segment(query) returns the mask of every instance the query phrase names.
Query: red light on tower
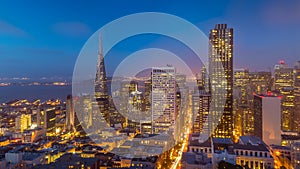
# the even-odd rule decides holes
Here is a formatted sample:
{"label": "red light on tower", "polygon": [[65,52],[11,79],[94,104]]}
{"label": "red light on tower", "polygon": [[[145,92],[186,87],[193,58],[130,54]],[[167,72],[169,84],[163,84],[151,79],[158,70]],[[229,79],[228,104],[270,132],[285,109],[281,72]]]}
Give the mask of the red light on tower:
{"label": "red light on tower", "polygon": [[284,60],[280,60],[279,62],[281,65],[285,64]]}

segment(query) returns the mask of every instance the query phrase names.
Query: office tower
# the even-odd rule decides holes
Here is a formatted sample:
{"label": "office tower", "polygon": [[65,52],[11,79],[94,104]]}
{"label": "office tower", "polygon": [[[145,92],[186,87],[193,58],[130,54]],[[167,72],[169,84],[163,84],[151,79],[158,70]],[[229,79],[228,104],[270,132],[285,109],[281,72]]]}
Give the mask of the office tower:
{"label": "office tower", "polygon": [[44,120],[45,114],[44,110],[40,107],[38,107],[37,110],[37,127],[42,128],[44,127]]}
{"label": "office tower", "polygon": [[295,103],[295,126],[296,132],[300,133],[300,61],[296,62],[296,63],[294,67],[294,87]]}
{"label": "office tower", "polygon": [[[205,66],[202,67],[200,72],[196,74],[197,85],[199,90],[204,90],[208,82],[208,78],[207,71]],[[207,89],[208,91],[208,88]]]}
{"label": "office tower", "polygon": [[152,82],[151,78],[147,80],[144,82],[145,91],[144,94],[144,100],[145,98],[144,102],[145,106],[145,111],[150,111],[151,109],[151,96],[152,86]]}
{"label": "office tower", "polygon": [[144,98],[143,99],[142,91],[141,93],[138,89],[138,85],[139,84],[135,83],[135,88],[133,92],[132,90],[129,96],[129,105],[133,107],[132,108],[136,109],[137,110],[142,111]]}
{"label": "office tower", "polygon": [[74,125],[74,119],[75,121],[74,115],[75,117],[74,111],[74,107],[72,97],[73,96],[69,95],[67,96],[66,107],[66,129],[67,131],[71,131],[73,130],[75,126]]}
{"label": "office tower", "polygon": [[295,120],[296,116],[295,115],[295,101],[294,88],[292,87],[282,87],[280,91],[280,95],[282,96],[281,107],[281,127],[282,131],[292,131],[290,132],[296,131],[296,126]]}
{"label": "office tower", "polygon": [[109,106],[109,99],[107,81],[106,72],[104,60],[102,45],[102,37],[100,36],[99,42],[98,57],[98,61],[96,74],[95,83],[95,94],[96,100],[98,104],[101,115],[97,115],[99,116],[95,119],[98,120],[103,117],[103,118],[109,126],[110,125]]}
{"label": "office tower", "polygon": [[246,106],[239,106],[237,113],[240,118],[239,120],[240,120],[238,125],[236,124],[238,126],[240,127],[239,130],[236,130],[240,133],[236,133],[240,136],[249,136],[254,135],[254,116],[253,111],[249,105],[244,105]]}
{"label": "office tower", "polygon": [[289,87],[293,86],[294,82],[293,68],[289,67],[283,62],[285,61],[280,61],[280,63],[276,65],[275,64],[274,71],[274,84],[275,90],[279,91],[284,87]]}
{"label": "office tower", "polygon": [[55,130],[56,118],[56,111],[54,107],[52,108],[46,109],[45,112],[44,124],[44,128],[46,132],[47,136],[51,136],[55,131],[54,128]]}
{"label": "office tower", "polygon": [[[132,129],[140,130],[141,128],[141,124],[142,120],[143,120],[150,115],[143,111],[144,100],[142,92],[138,91],[138,86],[137,82],[131,82],[130,85],[131,87],[133,83],[135,87],[134,91],[131,91],[129,97],[127,104],[128,104],[128,113],[129,113],[128,117],[130,118],[128,121],[128,127]],[[132,90],[132,88],[129,89]]]}
{"label": "office tower", "polygon": [[186,75],[178,73],[175,75],[176,87],[176,98],[175,120],[175,140],[179,141],[183,141],[184,140],[184,136],[186,131],[186,127],[188,123],[189,123],[191,118],[190,107],[189,87],[187,85]]}
{"label": "office tower", "polygon": [[[209,74],[210,82],[211,100],[211,104],[214,106],[211,111],[210,117],[214,121],[209,125],[211,125],[210,129],[214,129],[212,136],[214,137],[233,138],[233,121],[232,117],[233,105],[233,28],[227,28],[227,24],[217,24],[214,29],[210,30],[209,41]],[[222,102],[221,100],[224,94],[225,93],[220,92],[220,88],[227,91],[225,92],[226,98],[225,105],[217,104]],[[220,121],[215,118],[221,117]],[[225,79],[226,81],[222,80]]]}
{"label": "office tower", "polygon": [[15,122],[15,126],[17,131],[18,130],[22,132],[27,129],[31,126],[31,115],[29,114],[25,115],[27,114],[21,114],[20,116],[16,117]]}
{"label": "office tower", "polygon": [[283,97],[282,100],[282,108],[281,115],[282,121],[281,126],[283,131],[294,131],[295,122],[294,118],[295,110],[295,102],[294,89],[293,87],[294,83],[294,79],[293,68],[290,67],[283,62],[285,61],[280,61],[280,63],[274,67],[274,87],[277,92]]}
{"label": "office tower", "polygon": [[253,93],[260,94],[264,94],[271,90],[271,80],[272,76],[271,72],[265,72],[261,71],[263,72],[251,72],[250,75],[250,84],[252,92]]}
{"label": "office tower", "polygon": [[152,86],[152,91],[151,95],[152,103],[151,102],[152,108],[152,133],[159,133],[165,131],[174,131],[175,121],[175,113],[176,105],[175,101],[176,97],[176,91],[175,72],[175,68],[170,66],[168,67],[153,67],[151,72]]}
{"label": "office tower", "polygon": [[271,144],[275,144],[280,145],[281,143],[281,97],[269,93],[266,95],[267,94],[254,95],[254,101],[253,105],[254,115],[254,135],[260,138],[266,143],[270,145]]}
{"label": "office tower", "polygon": [[234,71],[234,89],[237,90],[238,94],[238,99],[237,101],[239,105],[247,105],[248,103],[250,90],[250,75],[248,69],[239,69]]}
{"label": "office tower", "polygon": [[208,126],[208,118],[210,102],[210,94],[204,90],[197,91],[197,89],[193,94],[192,99],[192,103],[193,121],[193,127],[192,129],[194,133],[204,133],[208,134],[209,131]]}
{"label": "office tower", "polygon": [[238,69],[234,71],[234,83],[233,96],[234,100],[233,105],[233,111],[235,136],[236,142],[238,138],[238,137],[242,135],[251,135],[253,128],[253,111],[251,111],[251,106],[253,99],[253,95],[251,94],[250,79],[250,74],[248,69]]}

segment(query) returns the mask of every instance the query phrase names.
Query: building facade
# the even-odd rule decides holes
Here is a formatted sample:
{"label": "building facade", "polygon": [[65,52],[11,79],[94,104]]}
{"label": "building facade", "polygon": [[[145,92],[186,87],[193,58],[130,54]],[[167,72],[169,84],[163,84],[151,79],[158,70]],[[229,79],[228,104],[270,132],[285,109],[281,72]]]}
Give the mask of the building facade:
{"label": "building facade", "polygon": [[[233,109],[233,29],[227,27],[227,24],[217,24],[214,29],[210,29],[209,42],[209,73],[210,83],[211,99],[212,108],[210,116],[212,120],[211,124],[212,133],[213,137],[233,138],[233,119],[232,115]],[[224,106],[222,103],[225,92],[225,101]],[[222,121],[217,120],[213,120],[217,118],[220,117]]]}

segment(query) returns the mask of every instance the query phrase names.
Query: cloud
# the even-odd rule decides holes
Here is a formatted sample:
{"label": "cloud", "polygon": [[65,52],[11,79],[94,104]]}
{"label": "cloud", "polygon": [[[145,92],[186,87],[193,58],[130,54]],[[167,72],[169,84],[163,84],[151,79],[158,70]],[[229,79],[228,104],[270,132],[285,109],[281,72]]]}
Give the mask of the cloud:
{"label": "cloud", "polygon": [[57,23],[52,26],[53,30],[57,33],[65,36],[74,37],[80,37],[89,35],[91,32],[91,30],[88,25],[84,24],[85,23],[75,22],[59,22],[61,23]]}
{"label": "cloud", "polygon": [[26,32],[19,28],[7,22],[3,21],[0,20],[0,35],[4,35],[17,36],[28,36],[28,34]]}

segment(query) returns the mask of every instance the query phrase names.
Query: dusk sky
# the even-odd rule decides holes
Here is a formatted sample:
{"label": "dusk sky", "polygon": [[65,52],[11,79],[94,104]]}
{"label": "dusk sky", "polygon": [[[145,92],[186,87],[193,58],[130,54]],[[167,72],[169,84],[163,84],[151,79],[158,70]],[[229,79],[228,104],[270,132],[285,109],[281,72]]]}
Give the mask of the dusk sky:
{"label": "dusk sky", "polygon": [[[172,14],[187,20],[196,25],[208,36],[210,30],[216,23],[227,23],[229,27],[234,28],[234,68],[248,68],[252,71],[269,70],[280,60],[285,60],[285,62],[292,66],[294,62],[300,60],[300,1],[275,1],[271,0],[243,1],[192,1],[184,2],[160,0],[142,0],[138,1],[126,0],[111,0],[108,1],[1,1],[0,6],[0,77],[30,77],[35,78],[56,76],[67,78],[71,77],[76,59],[83,45],[92,34],[104,25],[117,18],[130,14],[141,12],[162,12]],[[116,59],[140,49],[147,47],[164,47],[159,42],[160,37],[154,36],[142,36],[130,39],[124,44],[120,44],[113,49]],[[108,72],[112,69],[108,66]]]}

